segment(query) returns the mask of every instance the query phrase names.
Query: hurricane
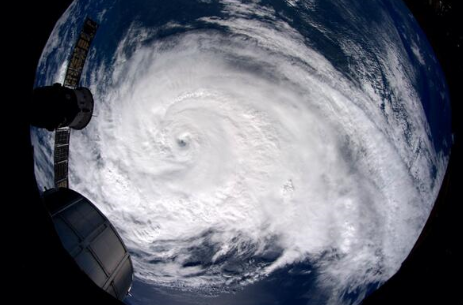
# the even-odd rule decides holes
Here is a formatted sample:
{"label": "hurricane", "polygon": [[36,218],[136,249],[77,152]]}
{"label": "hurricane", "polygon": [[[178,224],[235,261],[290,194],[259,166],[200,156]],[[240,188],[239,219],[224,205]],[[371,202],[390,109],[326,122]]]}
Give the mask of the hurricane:
{"label": "hurricane", "polygon": [[[163,19],[154,28],[134,18],[129,23],[107,59],[99,59],[98,40],[86,68],[83,82],[89,86],[95,97],[95,115],[85,131],[71,133],[70,185],[93,201],[115,225],[132,255],[136,279],[150,285],[200,293],[233,291],[261,281],[287,266],[304,263],[312,266],[305,272],[317,274],[314,286],[328,292],[328,303],[335,304],[346,292],[365,291],[369,285],[383,283],[397,271],[416,241],[433,206],[448,162],[448,153],[438,148],[416,84],[419,71],[407,63],[412,58],[416,63],[428,61],[420,46],[423,42],[413,40],[411,52],[397,42],[401,35],[393,17],[384,12],[378,11],[373,22],[360,23],[361,17],[350,27],[338,29],[347,33],[336,40],[339,51],[348,59],[341,70],[335,55],[326,54],[294,21],[295,17],[283,14],[280,9],[261,1],[224,0],[219,2],[219,15],[200,8],[209,6],[210,1],[201,1],[192,22]],[[89,10],[90,2],[76,1],[56,26],[37,72],[49,83],[62,81],[70,46],[56,44],[59,36],[66,36],[71,45],[77,29],[64,27],[65,21],[78,24],[77,12]],[[36,152],[36,169],[41,187],[51,184],[44,173],[51,169],[53,134],[42,132],[33,134],[33,140],[42,145]],[[299,21],[329,37],[335,32],[310,15],[317,11],[317,1],[280,1],[298,12]],[[99,12],[100,24],[112,16],[109,9]],[[51,68],[45,65],[47,57],[59,63]],[[354,34],[361,31],[363,39],[354,39]],[[349,1],[340,1],[346,7]]]}

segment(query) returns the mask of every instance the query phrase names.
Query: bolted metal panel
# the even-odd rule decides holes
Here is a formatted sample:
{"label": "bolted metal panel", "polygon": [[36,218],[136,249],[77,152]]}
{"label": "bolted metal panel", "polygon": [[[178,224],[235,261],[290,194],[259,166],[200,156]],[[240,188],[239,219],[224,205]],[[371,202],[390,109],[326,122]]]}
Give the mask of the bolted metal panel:
{"label": "bolted metal panel", "polygon": [[75,251],[79,251],[80,243],[80,239],[67,223],[62,219],[58,217],[54,219],[54,223],[56,230],[65,249],[70,253],[74,253]]}
{"label": "bolted metal panel", "polygon": [[107,292],[121,300],[126,296],[131,287],[133,272],[133,266],[128,252],[122,240],[115,229],[108,220],[89,200],[78,193],[66,188],[47,190],[43,196],[46,205],[52,217],[57,232],[62,242],[63,246],[75,261],[82,271],[86,273],[92,281]]}
{"label": "bolted metal panel", "polygon": [[131,286],[131,275],[133,271],[130,259],[126,258],[121,267],[121,268],[114,278],[113,284],[116,290],[119,295],[124,294],[124,292],[129,290]]}
{"label": "bolted metal panel", "polygon": [[94,256],[88,249],[85,249],[79,253],[75,258],[75,260],[79,266],[98,286],[102,287],[105,283],[107,281],[108,277],[99,263]]}
{"label": "bolted metal panel", "polygon": [[89,202],[83,199],[81,199],[70,206],[61,213],[61,217],[64,217],[65,220],[72,225],[73,228],[79,236],[83,239],[87,238],[91,234],[97,231],[99,226],[101,226],[106,221],[101,214],[95,212],[95,208],[89,204]]}
{"label": "bolted metal panel", "polygon": [[96,238],[91,242],[91,248],[95,254],[99,257],[106,258],[102,262],[105,269],[109,273],[113,273],[125,256],[126,252],[121,243],[115,232],[108,227]]}

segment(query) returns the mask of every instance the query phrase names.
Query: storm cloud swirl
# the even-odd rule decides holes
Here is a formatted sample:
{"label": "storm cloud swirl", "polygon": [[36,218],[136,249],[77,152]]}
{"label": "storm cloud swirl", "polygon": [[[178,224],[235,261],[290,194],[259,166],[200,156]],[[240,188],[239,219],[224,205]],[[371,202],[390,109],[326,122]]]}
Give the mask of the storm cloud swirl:
{"label": "storm cloud swirl", "polygon": [[[404,51],[396,48],[394,32],[385,33],[376,49],[376,62],[361,56],[361,47],[352,41],[339,42],[350,53],[358,78],[354,79],[339,71],[328,59],[311,47],[307,40],[287,22],[278,17],[272,9],[258,4],[223,1],[223,17],[201,17],[196,21],[209,27],[187,29],[158,39],[149,39],[157,33],[134,22],[117,48],[110,66],[103,64],[90,68],[87,79],[97,102],[93,120],[85,132],[73,132],[71,142],[70,185],[94,201],[116,226],[131,252],[137,278],[149,283],[189,290],[226,289],[254,282],[289,264],[310,261],[319,272],[317,284],[335,293],[386,281],[396,272],[415,242],[429,214],[447,164],[447,158],[437,154],[430,139],[429,126],[417,93],[413,89],[413,72],[402,59]],[[182,26],[170,21],[163,29],[176,29]],[[400,105],[400,114],[394,112],[393,105]],[[62,70],[56,72],[55,81],[62,77]],[[389,95],[390,103],[385,102],[385,94]],[[391,22],[386,15],[383,22]]]}

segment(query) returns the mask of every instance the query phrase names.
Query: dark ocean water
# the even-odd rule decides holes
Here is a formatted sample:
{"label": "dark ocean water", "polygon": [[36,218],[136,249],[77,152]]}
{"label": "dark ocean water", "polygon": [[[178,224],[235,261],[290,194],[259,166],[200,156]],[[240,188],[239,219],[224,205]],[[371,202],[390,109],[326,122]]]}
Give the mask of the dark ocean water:
{"label": "dark ocean water", "polygon": [[[282,1],[273,1],[263,0],[262,4],[274,9],[277,15],[306,38],[305,43],[325,56],[337,69],[354,82],[361,83],[352,54],[347,54],[340,44],[341,40],[352,40],[363,46],[363,55],[373,61],[377,60],[376,51],[381,45],[366,38],[370,36],[370,32],[382,27],[379,23],[383,14],[390,15],[399,34],[397,43],[403,46],[410,57],[410,62],[419,72],[414,85],[420,96],[430,128],[432,140],[436,150],[445,156],[449,154],[452,141],[450,125],[450,102],[442,72],[422,32],[403,4],[396,1],[386,0],[364,1],[319,1],[315,10],[303,9],[303,5],[293,7]],[[91,81],[90,74],[93,66],[104,66],[111,71],[114,61],[114,57],[121,40],[134,24],[141,28],[156,29],[170,22],[174,22],[179,26],[160,30],[142,43],[149,45],[154,41],[178,35],[187,31],[196,31],[205,30],[227,32],[226,28],[197,20],[209,16],[221,16],[224,8],[222,4],[212,1],[159,0],[154,3],[148,0],[118,1],[81,1],[76,4],[81,11],[101,24],[93,46],[99,52],[91,54],[82,85],[89,85]],[[215,291],[200,294],[168,288],[160,288],[141,282],[135,277],[131,294],[125,302],[132,305],[157,304],[169,305],[182,304],[215,304],[219,305],[238,304],[248,305],[273,304],[324,304],[329,297],[329,292],[316,288],[318,270],[315,262],[306,261],[279,269],[266,278],[240,289],[226,293]],[[346,303],[358,302],[360,297],[375,290],[380,283],[372,283],[362,291],[346,291],[341,299]],[[62,40],[65,45],[72,45],[74,36],[72,28],[79,28],[85,16],[75,16],[75,23],[64,25]],[[390,107],[400,113],[402,100],[387,95],[388,90],[384,90],[384,103],[396,103]],[[411,39],[415,40],[425,61],[433,64],[421,65],[412,48]],[[49,81],[45,70],[38,69],[37,85],[45,85]],[[245,263],[231,263],[228,272],[233,273],[235,269],[245,268]],[[200,254],[197,261],[190,261],[191,266],[204,263]],[[57,70],[57,63],[44,62],[52,70]],[[388,81],[384,76],[384,88],[388,88]],[[257,258],[272,261],[277,257]],[[128,55],[136,49],[127,49]],[[307,1],[306,6],[310,7],[312,1]],[[137,250],[132,250],[135,257]],[[262,18],[256,14],[255,18]]]}

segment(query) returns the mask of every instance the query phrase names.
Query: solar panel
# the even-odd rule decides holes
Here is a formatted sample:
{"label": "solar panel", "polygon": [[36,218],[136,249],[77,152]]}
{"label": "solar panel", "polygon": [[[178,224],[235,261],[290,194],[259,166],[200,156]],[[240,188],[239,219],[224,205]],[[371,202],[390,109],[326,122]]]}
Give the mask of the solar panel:
{"label": "solar panel", "polygon": [[69,156],[69,151],[66,147],[62,146],[61,146],[56,147],[55,145],[54,158],[54,163],[56,164],[65,161],[67,161]]}
{"label": "solar panel", "polygon": [[68,145],[69,143],[69,128],[65,127],[63,128],[58,128],[55,132],[55,143],[57,143],[60,145]]}
{"label": "solar panel", "polygon": [[68,168],[69,146],[70,130],[67,126],[63,128],[60,128],[55,131],[54,161],[54,177],[55,187],[68,187]]}
{"label": "solar panel", "polygon": [[54,169],[55,181],[55,185],[56,187],[58,183],[61,187],[68,187],[67,170],[68,172],[68,162],[66,161],[62,161],[64,162],[56,163],[55,164]]}
{"label": "solar panel", "polygon": [[[71,56],[69,62],[64,82],[64,86],[74,89],[78,87],[82,73],[89,50],[91,44],[98,28],[98,24],[89,18],[86,18],[82,29]],[[68,169],[69,149],[70,129],[66,127],[56,129],[55,136],[54,159],[54,177],[55,187],[61,187],[68,188]]]}
{"label": "solar panel", "polygon": [[88,53],[91,43],[95,35],[98,28],[98,24],[91,19],[87,18],[84,23],[83,29],[82,30],[77,41],[70,59],[64,82],[64,86],[72,88],[76,88],[80,80],[82,72]]}

